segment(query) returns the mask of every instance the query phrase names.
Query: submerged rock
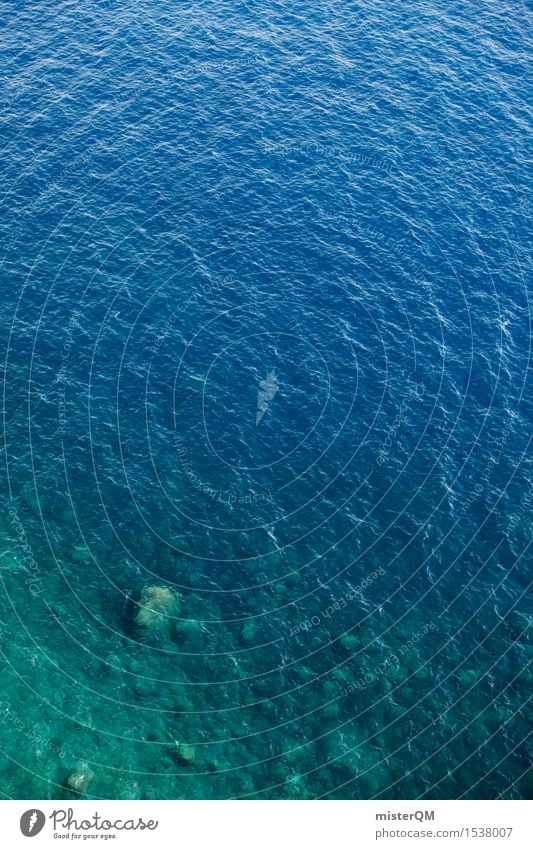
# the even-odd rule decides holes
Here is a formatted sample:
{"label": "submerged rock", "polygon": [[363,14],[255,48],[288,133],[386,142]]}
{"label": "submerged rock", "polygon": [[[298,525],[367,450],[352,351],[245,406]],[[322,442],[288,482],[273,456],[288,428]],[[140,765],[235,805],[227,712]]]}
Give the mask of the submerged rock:
{"label": "submerged rock", "polygon": [[184,619],[174,624],[175,632],[179,639],[183,639],[192,638],[198,636],[202,631],[201,625],[198,621],[189,619]]}
{"label": "submerged rock", "polygon": [[360,646],[359,640],[352,634],[343,634],[340,639],[340,642],[342,646],[346,651],[354,653]]}
{"label": "submerged rock", "polygon": [[72,559],[76,562],[84,565],[88,565],[92,563],[92,558],[91,553],[89,549],[86,545],[81,544],[74,547],[72,551]]}
{"label": "submerged rock", "polygon": [[170,588],[155,585],[144,588],[142,592],[138,611],[135,618],[137,625],[144,629],[159,629],[166,625],[170,624],[172,617],[178,614],[180,609],[180,602],[178,594]]}
{"label": "submerged rock", "polygon": [[190,766],[194,763],[195,759],[195,751],[194,747],[188,744],[184,743],[177,743],[177,750],[174,756],[175,761],[180,764],[184,766]]}
{"label": "submerged rock", "polygon": [[69,775],[67,781],[67,785],[73,790],[81,794],[85,794],[90,783],[94,777],[94,772],[89,768],[87,764],[82,764],[79,768]]}
{"label": "submerged rock", "polygon": [[247,642],[254,640],[257,632],[257,627],[254,622],[247,622],[242,628],[241,633],[241,637]]}

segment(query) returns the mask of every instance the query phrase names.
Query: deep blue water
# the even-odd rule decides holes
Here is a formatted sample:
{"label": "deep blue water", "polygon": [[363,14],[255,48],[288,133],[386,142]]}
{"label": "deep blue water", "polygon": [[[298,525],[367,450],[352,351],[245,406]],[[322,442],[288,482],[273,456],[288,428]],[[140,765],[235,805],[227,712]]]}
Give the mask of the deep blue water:
{"label": "deep blue water", "polygon": [[274,2],[43,2],[0,2],[1,278],[3,369],[0,758],[1,793],[12,798],[275,798],[522,798],[530,794],[528,647],[531,519],[530,223],[531,5],[523,2]]}

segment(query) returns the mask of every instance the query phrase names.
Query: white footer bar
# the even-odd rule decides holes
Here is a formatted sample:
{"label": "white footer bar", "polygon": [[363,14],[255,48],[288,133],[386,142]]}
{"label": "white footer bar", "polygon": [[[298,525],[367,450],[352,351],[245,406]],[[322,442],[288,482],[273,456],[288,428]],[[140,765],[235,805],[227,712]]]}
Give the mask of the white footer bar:
{"label": "white footer bar", "polygon": [[277,801],[15,801],[0,801],[0,843],[7,848],[22,846],[41,847],[71,845],[111,846],[120,849],[131,847],[182,847],[186,849],[214,849],[218,847],[237,849],[364,849],[371,847],[403,847],[407,849],[421,849],[441,847],[504,847],[524,849],[533,846],[531,803],[522,801]]}

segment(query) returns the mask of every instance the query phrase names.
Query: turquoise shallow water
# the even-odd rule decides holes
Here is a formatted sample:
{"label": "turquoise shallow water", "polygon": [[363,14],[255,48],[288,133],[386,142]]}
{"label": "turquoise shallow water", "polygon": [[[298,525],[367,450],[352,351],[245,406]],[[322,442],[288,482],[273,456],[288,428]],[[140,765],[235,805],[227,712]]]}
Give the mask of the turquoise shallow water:
{"label": "turquoise shallow water", "polygon": [[530,679],[531,401],[529,279],[530,8],[522,2],[435,5],[428,2],[187,4],[146,0],[125,5],[111,2],[0,3],[1,240],[3,472],[0,524],[0,792],[7,798],[523,798],[530,795]]}

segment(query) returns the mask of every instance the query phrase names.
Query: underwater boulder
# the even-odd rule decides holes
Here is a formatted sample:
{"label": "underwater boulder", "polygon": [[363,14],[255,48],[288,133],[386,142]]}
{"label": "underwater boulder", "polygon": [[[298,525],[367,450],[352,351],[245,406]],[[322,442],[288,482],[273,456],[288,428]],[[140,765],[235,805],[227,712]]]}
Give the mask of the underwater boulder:
{"label": "underwater boulder", "polygon": [[91,553],[89,549],[86,545],[80,544],[73,548],[71,556],[73,561],[80,564],[86,565],[90,565],[92,562],[92,557]]}
{"label": "underwater boulder", "polygon": [[257,632],[257,627],[253,621],[249,621],[242,627],[241,632],[241,638],[247,642],[254,640]]}
{"label": "underwater boulder", "polygon": [[68,776],[67,783],[68,787],[78,793],[85,794],[90,783],[94,777],[94,772],[89,768],[87,764],[81,764],[78,768]]}
{"label": "underwater boulder", "polygon": [[197,637],[202,633],[202,627],[200,622],[190,619],[184,619],[174,624],[175,633],[180,640]]}
{"label": "underwater boulder", "polygon": [[340,641],[343,648],[347,651],[351,653],[355,653],[360,646],[359,640],[351,633],[346,633],[341,636]]}
{"label": "underwater boulder", "polygon": [[180,609],[180,600],[178,595],[175,591],[168,587],[152,585],[143,589],[139,603],[139,608],[135,618],[137,625],[143,629],[148,630],[160,629],[164,626],[169,624],[172,617],[178,614]]}
{"label": "underwater boulder", "polygon": [[183,766],[192,766],[195,760],[196,753],[194,747],[185,743],[177,743],[177,750],[174,755],[174,760],[179,764]]}

